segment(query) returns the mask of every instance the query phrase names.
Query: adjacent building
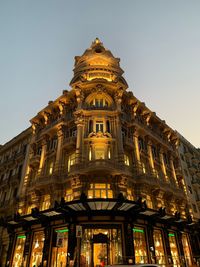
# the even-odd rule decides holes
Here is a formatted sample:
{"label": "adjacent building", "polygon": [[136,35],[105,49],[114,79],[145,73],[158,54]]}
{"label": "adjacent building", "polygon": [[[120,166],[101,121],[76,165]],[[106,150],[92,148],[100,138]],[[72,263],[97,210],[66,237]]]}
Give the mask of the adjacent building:
{"label": "adjacent building", "polygon": [[[10,267],[27,266],[81,266],[94,267],[120,263],[156,263],[164,265],[191,266],[198,261],[200,248],[199,229],[199,186],[197,178],[200,169],[197,161],[191,160],[191,165],[195,162],[197,169],[194,177],[185,175],[186,168],[181,157],[186,155],[182,148],[190,149],[185,140],[129,91],[118,60],[97,38],[82,56],[75,57],[74,76],[71,81],[69,91],[65,90],[55,101],[50,101],[31,121],[32,127],[0,148],[0,154],[3,159],[0,164],[1,189],[0,193],[1,233],[1,265]],[[19,161],[11,158],[10,162],[5,158],[17,150],[24,152]],[[198,159],[198,152],[193,146],[192,153]],[[194,193],[194,197],[189,193],[190,186]]]}

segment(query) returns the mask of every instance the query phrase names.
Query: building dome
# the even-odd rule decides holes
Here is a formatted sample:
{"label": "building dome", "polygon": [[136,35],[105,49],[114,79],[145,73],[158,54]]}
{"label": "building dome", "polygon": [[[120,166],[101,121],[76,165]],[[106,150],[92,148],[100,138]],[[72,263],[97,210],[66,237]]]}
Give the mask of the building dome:
{"label": "building dome", "polygon": [[82,56],[76,56],[75,59],[74,76],[71,81],[70,85],[76,85],[83,82],[90,82],[96,80],[104,80],[113,83],[120,82],[125,89],[128,86],[125,80],[122,76],[123,72],[119,64],[120,60],[119,58],[115,58],[111,52],[105,48],[102,42],[97,38],[96,38],[89,48],[84,52]]}

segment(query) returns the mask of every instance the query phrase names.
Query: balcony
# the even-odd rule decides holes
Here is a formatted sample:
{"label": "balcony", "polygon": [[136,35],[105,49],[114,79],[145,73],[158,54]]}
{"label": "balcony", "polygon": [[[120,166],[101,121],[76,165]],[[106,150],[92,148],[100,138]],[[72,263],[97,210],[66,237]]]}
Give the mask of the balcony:
{"label": "balcony", "polygon": [[72,148],[76,147],[76,136],[72,136],[70,137],[64,138],[63,143],[63,147],[66,148]]}
{"label": "balcony", "polygon": [[70,167],[70,173],[80,173],[78,172],[86,173],[91,172],[89,173],[97,172],[108,173],[108,172],[113,174],[115,175],[120,174],[123,172],[127,174],[127,175],[131,175],[132,174],[132,170],[130,166],[126,166],[124,163],[120,164],[119,162],[115,162],[114,160],[104,159],[98,159],[96,160],[92,160],[87,162],[75,164]]}
{"label": "balcony", "polygon": [[61,184],[65,181],[68,175],[68,172],[66,167],[61,167],[56,170],[54,170],[52,174],[47,174],[49,173],[42,172],[35,177],[35,178],[30,181],[28,185],[28,189],[31,191],[34,187],[34,189],[37,188],[37,189],[40,188],[50,185]]}

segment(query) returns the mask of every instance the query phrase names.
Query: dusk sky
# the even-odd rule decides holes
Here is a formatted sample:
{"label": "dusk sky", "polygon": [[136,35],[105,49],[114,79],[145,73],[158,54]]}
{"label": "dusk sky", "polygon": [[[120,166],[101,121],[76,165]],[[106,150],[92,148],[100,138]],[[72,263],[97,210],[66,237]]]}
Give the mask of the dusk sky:
{"label": "dusk sky", "polygon": [[143,102],[171,127],[179,132],[196,147],[200,147],[200,0],[103,0],[99,1],[91,0],[0,0],[0,144],[3,144],[30,126],[29,120],[48,104],[48,100],[54,100],[61,95],[64,89],[70,90],[69,83],[73,75],[74,56],[81,55],[91,44],[93,40],[97,37],[102,41],[105,47],[112,51],[115,56],[120,58],[126,81],[136,97]]}

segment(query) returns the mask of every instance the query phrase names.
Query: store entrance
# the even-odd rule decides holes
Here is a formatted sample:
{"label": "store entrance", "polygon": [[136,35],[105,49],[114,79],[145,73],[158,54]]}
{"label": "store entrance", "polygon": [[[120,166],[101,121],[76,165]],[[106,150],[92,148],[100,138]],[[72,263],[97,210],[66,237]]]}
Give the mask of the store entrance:
{"label": "store entrance", "polygon": [[89,228],[85,228],[83,231],[83,236],[81,240],[80,267],[103,267],[107,265],[114,264],[118,264],[122,263],[122,245],[121,228],[116,226],[112,228],[108,225],[103,227]]}
{"label": "store entrance", "polygon": [[93,266],[96,267],[103,267],[106,265],[108,265],[108,239],[107,235],[101,234],[95,235],[93,237],[93,241],[92,239],[93,247]]}

